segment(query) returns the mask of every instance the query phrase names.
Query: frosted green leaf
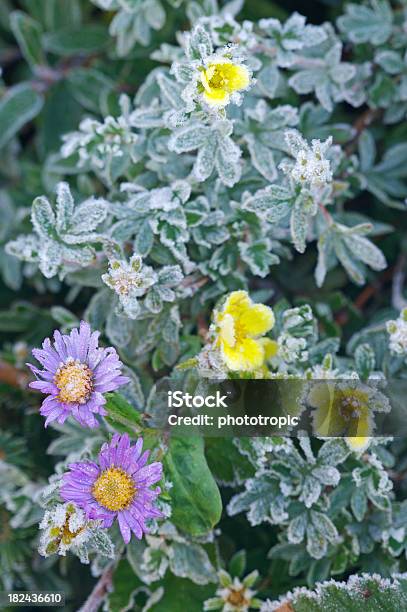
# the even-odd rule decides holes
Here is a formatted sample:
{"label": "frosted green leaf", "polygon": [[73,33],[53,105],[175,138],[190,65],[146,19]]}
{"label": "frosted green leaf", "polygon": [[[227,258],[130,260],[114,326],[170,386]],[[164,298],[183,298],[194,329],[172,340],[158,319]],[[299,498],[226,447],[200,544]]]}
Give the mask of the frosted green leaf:
{"label": "frosted green leaf", "polygon": [[273,182],[277,177],[277,172],[274,160],[273,152],[252,135],[248,133],[246,139],[252,162],[254,166],[268,181]]}
{"label": "frosted green leaf", "polygon": [[350,41],[357,44],[369,42],[375,45],[380,45],[386,42],[391,35],[393,18],[391,8],[387,0],[371,0],[368,6],[361,4],[348,4],[346,8],[346,14],[338,19],[337,23],[342,32],[348,37]]}
{"label": "frosted green leaf", "polygon": [[375,58],[375,62],[381,66],[388,74],[393,75],[399,74],[405,70],[406,66],[401,56],[398,52],[390,50],[383,50],[376,53]]}
{"label": "frosted green leaf", "polygon": [[217,141],[209,141],[199,148],[196,160],[194,164],[194,174],[196,178],[199,182],[202,182],[209,178],[213,171],[215,163],[215,157],[217,149]]}
{"label": "frosted green leaf", "polygon": [[357,487],[353,492],[351,498],[351,505],[352,511],[358,522],[362,521],[366,513],[367,509],[367,504],[368,502],[366,494],[364,490]]}
{"label": "frosted green leaf", "polygon": [[356,350],[354,355],[355,359],[355,363],[356,367],[362,378],[366,379],[374,369],[376,363],[374,350],[372,348],[369,344],[365,343],[359,345]]}
{"label": "frosted green leaf", "polygon": [[216,573],[212,565],[206,552],[202,546],[189,542],[174,542],[171,547],[169,553],[171,571],[177,576],[184,578],[188,578],[197,584],[206,584],[216,581]]}
{"label": "frosted green leaf", "polygon": [[71,221],[72,226],[76,228],[76,233],[81,233],[90,232],[97,228],[97,226],[105,220],[108,210],[106,200],[99,198],[91,198],[83,202],[76,207]]}
{"label": "frosted green leaf", "polygon": [[264,277],[269,273],[270,266],[278,264],[280,260],[278,256],[271,253],[271,243],[267,239],[263,239],[250,244],[242,243],[238,243],[240,254],[243,260],[249,267],[252,273],[257,276]]}
{"label": "frosted green leaf", "polygon": [[322,489],[319,480],[318,480],[312,476],[307,476],[304,481],[302,488],[302,491],[300,496],[300,500],[303,501],[306,507],[309,508],[318,501]]}
{"label": "frosted green leaf", "polygon": [[387,267],[387,263],[385,257],[379,249],[369,240],[363,236],[353,235],[346,236],[346,234],[343,239],[345,243],[354,256],[355,257],[375,270],[381,270]]}
{"label": "frosted green leaf", "polygon": [[212,53],[213,49],[211,39],[204,27],[199,25],[195,27],[189,35],[188,40],[188,45],[187,49],[189,54],[192,59],[204,59]]}
{"label": "frosted green leaf", "polygon": [[309,224],[308,216],[301,201],[297,201],[294,206],[292,211],[290,225],[291,230],[291,234],[295,248],[301,253],[305,252],[306,244],[306,239],[308,228],[308,222]]}
{"label": "frosted green leaf", "polygon": [[312,509],[311,514],[311,520],[316,530],[326,539],[331,542],[335,541],[338,537],[338,532],[335,526],[329,517],[324,513],[318,512]]}
{"label": "frosted green leaf", "polygon": [[55,227],[56,221],[54,213],[48,200],[44,197],[37,197],[33,202],[31,218],[34,229],[40,236],[46,239],[53,238],[56,236],[56,231]]}
{"label": "frosted green leaf", "polygon": [[293,197],[293,194],[286,188],[279,185],[272,185],[256,192],[253,196],[248,198],[243,201],[242,208],[256,213],[259,217],[267,219],[271,223],[277,223],[288,214]]}
{"label": "frosted green leaf", "polygon": [[59,234],[68,230],[72,222],[72,217],[74,210],[74,202],[68,184],[62,182],[57,185],[56,196],[56,228]]}
{"label": "frosted green leaf", "polygon": [[304,514],[299,515],[290,521],[287,531],[287,537],[289,542],[297,544],[302,542],[305,536],[305,532],[307,524],[307,516],[304,512]]}
{"label": "frosted green leaf", "polygon": [[308,524],[306,532],[307,538],[307,551],[312,558],[317,559],[321,559],[326,555],[328,544],[327,546],[327,541],[323,534],[318,531],[312,524]]}
{"label": "frosted green leaf", "polygon": [[361,265],[353,258],[351,254],[344,244],[341,239],[335,237],[333,246],[336,255],[338,259],[342,265],[345,269],[349,276],[355,283],[359,285],[363,285],[365,278]]}
{"label": "frosted green leaf", "polygon": [[202,124],[198,123],[197,124],[191,123],[191,124],[173,133],[168,144],[169,149],[179,153],[188,152],[201,147],[207,142],[211,134],[210,128]]}

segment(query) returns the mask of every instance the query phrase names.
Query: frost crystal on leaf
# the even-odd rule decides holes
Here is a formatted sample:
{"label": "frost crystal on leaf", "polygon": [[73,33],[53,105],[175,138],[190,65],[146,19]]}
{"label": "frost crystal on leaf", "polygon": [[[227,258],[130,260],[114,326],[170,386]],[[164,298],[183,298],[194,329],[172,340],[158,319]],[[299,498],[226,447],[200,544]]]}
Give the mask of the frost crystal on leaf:
{"label": "frost crystal on leaf", "polygon": [[85,544],[92,534],[92,529],[98,524],[94,521],[87,520],[84,512],[72,503],[55,506],[54,510],[46,511],[39,527],[42,531],[39,548],[39,553],[44,556],[48,556],[55,553],[62,555],[66,555],[67,551],[74,549],[78,549]]}
{"label": "frost crystal on leaf", "polygon": [[285,172],[289,173],[295,182],[302,184],[307,184],[312,187],[319,187],[332,181],[332,172],[330,162],[325,156],[332,144],[332,137],[330,137],[323,143],[319,140],[313,140],[311,147],[302,137],[298,131],[294,130],[286,130],[285,139],[288,147],[296,160],[295,166],[290,169],[283,165],[282,168]]}

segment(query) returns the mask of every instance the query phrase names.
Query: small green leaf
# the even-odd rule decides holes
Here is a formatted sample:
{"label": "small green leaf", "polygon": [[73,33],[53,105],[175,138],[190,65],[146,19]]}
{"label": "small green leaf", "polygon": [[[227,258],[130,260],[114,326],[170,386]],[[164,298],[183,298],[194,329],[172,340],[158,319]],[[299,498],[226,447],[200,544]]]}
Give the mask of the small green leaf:
{"label": "small green leaf", "polygon": [[244,549],[237,552],[232,558],[229,564],[229,570],[230,574],[234,577],[241,577],[244,573],[246,569],[246,552]]}
{"label": "small green leaf", "polygon": [[17,10],[12,12],[10,16],[10,23],[13,33],[17,40],[22,53],[29,64],[33,69],[37,66],[46,64],[45,56],[42,48],[41,39],[42,29],[40,24],[25,13]]}
{"label": "small green leaf", "polygon": [[29,121],[33,119],[38,114],[42,107],[43,103],[43,99],[41,95],[36,92],[30,84],[26,83],[22,83],[14,87],[10,88],[0,101],[0,149]]}
{"label": "small green leaf", "polygon": [[107,400],[105,407],[108,413],[107,420],[115,429],[132,434],[140,431],[141,419],[141,414],[118,393],[110,393],[105,396]]}
{"label": "small green leaf", "polygon": [[34,229],[42,238],[56,238],[56,231],[55,227],[56,221],[55,215],[51,206],[47,198],[42,196],[35,198],[32,207],[31,218]]}

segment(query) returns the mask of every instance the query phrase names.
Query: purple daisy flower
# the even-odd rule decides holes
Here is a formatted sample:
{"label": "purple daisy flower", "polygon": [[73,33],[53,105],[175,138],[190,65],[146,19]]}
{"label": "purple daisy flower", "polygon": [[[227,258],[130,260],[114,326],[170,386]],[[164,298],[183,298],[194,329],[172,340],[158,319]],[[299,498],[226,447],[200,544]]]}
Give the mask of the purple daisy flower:
{"label": "purple daisy flower", "polygon": [[64,474],[60,493],[63,500],[73,502],[83,510],[89,519],[101,520],[103,528],[109,528],[117,517],[122,536],[126,544],[130,541],[132,531],[139,540],[149,531],[145,523],[146,519],[158,518],[164,516],[153,504],[160,492],[160,488],[148,488],[162,478],[162,463],[156,462],[146,465],[150,451],[146,451],[142,454],[143,439],[139,438],[134,446],[131,446],[128,434],[115,434],[110,443],[103,444],[98,457],[98,463],[92,461],[78,462],[69,464],[70,472]]}
{"label": "purple daisy flower", "polygon": [[55,420],[62,424],[70,414],[82,425],[93,428],[99,424],[94,415],[98,414],[103,416],[107,414],[103,406],[106,402],[103,393],[114,390],[130,381],[127,377],[121,375],[121,362],[114,347],[102,348],[98,347],[99,332],[92,332],[88,323],[81,321],[79,330],[74,328],[69,335],[63,335],[58,331],[54,332],[53,347],[49,338],[45,339],[41,349],[33,349],[32,353],[45,369],[41,370],[31,364],[27,364],[38,379],[30,383],[30,387],[49,395],[43,402],[39,413],[46,417],[45,426]]}

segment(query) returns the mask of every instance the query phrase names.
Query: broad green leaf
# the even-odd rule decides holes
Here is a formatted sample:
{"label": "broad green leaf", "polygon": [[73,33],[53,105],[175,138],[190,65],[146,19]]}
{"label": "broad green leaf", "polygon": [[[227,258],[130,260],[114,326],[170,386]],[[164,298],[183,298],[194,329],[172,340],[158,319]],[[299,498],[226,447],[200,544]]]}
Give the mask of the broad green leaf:
{"label": "broad green leaf", "polygon": [[207,464],[204,452],[204,443],[202,438],[196,437],[186,437],[184,438],[171,438],[168,452],[165,458],[165,469],[167,477],[172,481],[173,486],[170,491],[172,503],[172,520],[178,528],[195,536],[203,535],[215,526],[220,519],[222,508],[220,493]]}
{"label": "broad green leaf", "polygon": [[38,114],[42,107],[43,103],[43,99],[41,95],[36,92],[30,84],[26,83],[22,83],[14,87],[10,88],[0,101],[0,149],[29,121],[33,119]]}

